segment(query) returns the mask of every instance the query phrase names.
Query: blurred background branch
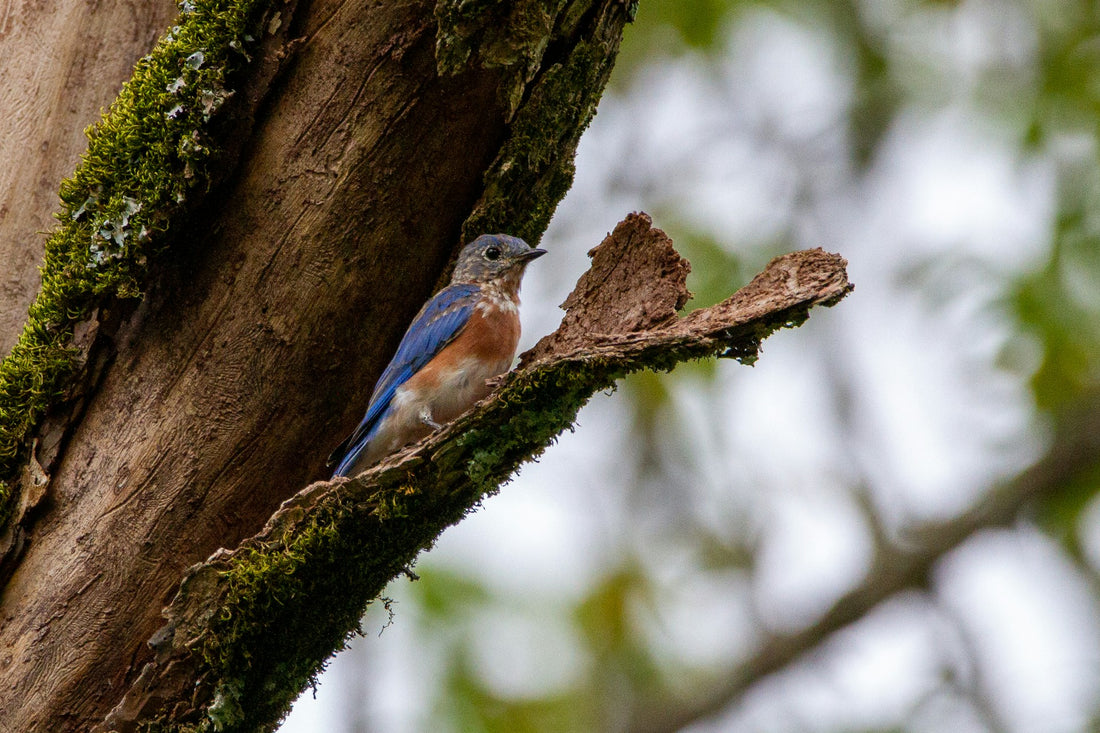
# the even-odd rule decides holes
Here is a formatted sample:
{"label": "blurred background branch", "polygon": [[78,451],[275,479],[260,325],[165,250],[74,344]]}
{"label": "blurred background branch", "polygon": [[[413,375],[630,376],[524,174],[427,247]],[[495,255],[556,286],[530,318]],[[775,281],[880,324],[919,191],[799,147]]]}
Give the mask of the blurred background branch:
{"label": "blurred background branch", "polygon": [[674,700],[646,701],[650,704],[634,713],[629,733],[657,733],[679,731],[734,704],[751,686],[825,644],[830,636],[867,616],[876,606],[904,591],[929,587],[936,563],[979,531],[1012,524],[1036,509],[1035,501],[1052,498],[1081,475],[1095,470],[1100,464],[1100,401],[1095,393],[1059,421],[1048,453],[1032,467],[983,496],[973,507],[944,522],[919,525],[904,532],[904,538],[893,541],[878,533],[871,566],[865,578],[840,598],[817,621],[794,633],[769,635],[752,655],[718,676],[723,682],[683,703]]}

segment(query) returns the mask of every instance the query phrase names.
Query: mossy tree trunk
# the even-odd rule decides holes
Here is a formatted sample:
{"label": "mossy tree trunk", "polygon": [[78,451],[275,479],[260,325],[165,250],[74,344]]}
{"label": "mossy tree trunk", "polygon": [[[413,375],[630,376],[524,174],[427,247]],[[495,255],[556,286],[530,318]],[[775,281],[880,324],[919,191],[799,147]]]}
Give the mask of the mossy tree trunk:
{"label": "mossy tree trunk", "polygon": [[[45,324],[78,347],[84,356],[45,421],[37,420],[38,452],[32,453],[29,433],[22,452],[23,478],[11,484],[24,512],[16,512],[20,541],[10,543],[0,610],[0,731],[85,731],[102,722],[154,654],[147,645],[188,566],[259,531],[280,503],[320,476],[327,451],[357,422],[372,385],[412,314],[432,291],[459,245],[479,231],[508,231],[536,241],[571,179],[573,152],[610,71],[630,6],[618,0],[458,3],[317,0],[290,2],[209,0],[216,11],[246,3],[260,30],[232,49],[250,62],[225,80],[229,100],[220,127],[189,142],[226,149],[208,191],[200,185],[184,210],[150,211],[139,189],[123,198],[154,222],[161,246],[137,262],[150,271],[140,299],[101,294],[83,303],[75,325]],[[11,270],[0,315],[23,310],[38,278],[25,264],[41,256],[33,230],[43,228],[55,200],[41,191],[72,158],[72,146],[27,161],[25,150],[2,147],[4,168],[20,167],[21,185],[4,193],[20,213],[4,220],[0,255],[20,266]],[[118,82],[117,66],[89,62],[80,14],[73,11],[56,38],[54,96],[70,88],[88,89],[79,106],[41,122],[46,137],[68,140]],[[87,7],[129,17],[127,63],[149,49],[152,26],[173,21],[143,4],[107,0]],[[0,33],[29,38],[46,23],[47,14],[0,15]],[[194,70],[223,50],[202,47],[184,59]],[[15,93],[37,101],[42,89],[26,76]],[[0,322],[5,350],[14,342],[12,317]],[[272,724],[267,716],[240,724],[242,731]]]}

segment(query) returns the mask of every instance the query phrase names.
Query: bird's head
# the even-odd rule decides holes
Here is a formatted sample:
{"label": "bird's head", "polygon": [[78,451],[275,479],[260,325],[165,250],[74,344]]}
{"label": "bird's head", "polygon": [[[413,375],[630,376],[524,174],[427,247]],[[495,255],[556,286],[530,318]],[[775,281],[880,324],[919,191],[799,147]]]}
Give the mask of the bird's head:
{"label": "bird's head", "polygon": [[456,283],[462,282],[483,283],[505,278],[514,279],[518,283],[524,269],[529,262],[545,254],[545,250],[530,247],[525,241],[517,237],[503,234],[486,234],[478,237],[464,247],[459,256],[452,279]]}

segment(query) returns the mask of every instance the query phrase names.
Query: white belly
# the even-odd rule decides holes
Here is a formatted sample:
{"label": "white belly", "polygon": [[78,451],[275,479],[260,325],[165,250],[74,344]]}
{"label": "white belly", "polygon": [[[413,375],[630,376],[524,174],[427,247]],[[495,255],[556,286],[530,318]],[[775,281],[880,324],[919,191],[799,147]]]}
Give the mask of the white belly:
{"label": "white belly", "polygon": [[488,364],[480,360],[470,360],[444,376],[437,388],[430,391],[411,389],[407,384],[398,388],[394,395],[390,414],[380,424],[377,431],[356,462],[356,466],[367,467],[404,446],[425,437],[433,431],[432,422],[442,425],[455,419],[489,393],[486,380],[505,372],[510,366],[511,360]]}

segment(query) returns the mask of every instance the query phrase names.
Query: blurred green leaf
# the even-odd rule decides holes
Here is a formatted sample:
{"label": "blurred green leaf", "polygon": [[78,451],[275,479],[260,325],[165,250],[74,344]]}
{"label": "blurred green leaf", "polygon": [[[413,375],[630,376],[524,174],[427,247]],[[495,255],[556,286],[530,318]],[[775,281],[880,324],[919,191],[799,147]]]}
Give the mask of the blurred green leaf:
{"label": "blurred green leaf", "polygon": [[454,620],[456,616],[467,614],[472,610],[490,603],[493,596],[486,587],[473,576],[455,572],[436,565],[427,565],[419,574],[420,580],[410,585],[410,594],[430,622],[441,620]]}
{"label": "blurred green leaf", "polygon": [[1040,505],[1037,520],[1044,531],[1062,544],[1070,555],[1079,561],[1083,558],[1079,535],[1080,521],[1083,513],[1095,499],[1100,488],[1100,463],[1086,474],[1075,476],[1056,492],[1045,498]]}
{"label": "blurred green leaf", "polygon": [[1089,294],[1100,295],[1100,237],[1089,231],[1085,217],[1081,213],[1063,215],[1057,228],[1050,258],[1041,270],[1020,279],[1010,297],[1017,318],[1023,329],[1034,336],[1041,347],[1041,362],[1031,381],[1037,404],[1043,411],[1054,412],[1073,404],[1076,398],[1100,379],[1100,299]]}
{"label": "blurred green leaf", "polygon": [[627,30],[617,63],[628,70],[635,68],[652,59],[655,50],[673,56],[692,50],[707,53],[716,53],[721,50],[720,37],[722,31],[740,8],[754,4],[745,0],[697,0],[693,2],[677,2],[669,0],[652,0],[640,3],[636,20]]}
{"label": "blurred green leaf", "polygon": [[455,729],[463,732],[506,733],[544,733],[548,731],[559,731],[563,733],[583,733],[597,729],[583,690],[571,691],[567,693],[530,700],[505,699],[495,695],[479,682],[477,677],[465,667],[452,678],[449,688],[455,693],[447,702],[454,707],[446,717],[455,723]]}

